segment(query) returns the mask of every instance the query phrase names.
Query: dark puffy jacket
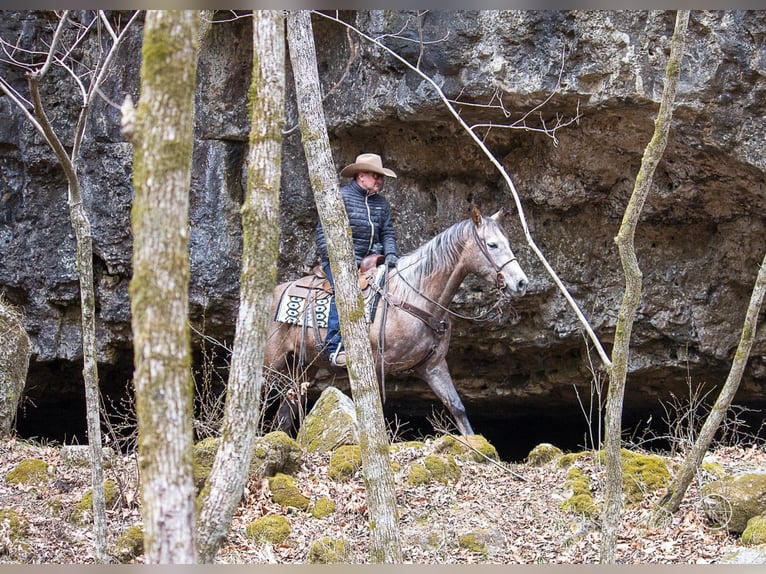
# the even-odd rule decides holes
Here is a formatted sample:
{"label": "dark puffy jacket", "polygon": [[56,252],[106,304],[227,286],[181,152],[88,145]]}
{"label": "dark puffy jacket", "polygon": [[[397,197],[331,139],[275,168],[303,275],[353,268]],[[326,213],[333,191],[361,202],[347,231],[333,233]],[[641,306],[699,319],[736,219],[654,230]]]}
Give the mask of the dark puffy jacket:
{"label": "dark puffy jacket", "polygon": [[[349,184],[342,187],[341,191],[351,228],[357,265],[361,262],[362,258],[373,252],[385,255],[392,254],[398,256],[395,233],[390,216],[390,206],[385,197],[379,194],[370,195],[353,179]],[[329,260],[326,242],[321,222],[317,222],[316,231],[316,241],[322,261]]]}

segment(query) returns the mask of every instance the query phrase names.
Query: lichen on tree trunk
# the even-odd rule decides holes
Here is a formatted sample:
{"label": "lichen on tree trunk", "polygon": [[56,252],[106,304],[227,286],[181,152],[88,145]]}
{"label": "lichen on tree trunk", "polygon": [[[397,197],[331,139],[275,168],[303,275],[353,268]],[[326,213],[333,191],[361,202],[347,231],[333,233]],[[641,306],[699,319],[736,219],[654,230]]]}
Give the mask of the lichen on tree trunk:
{"label": "lichen on tree trunk", "polygon": [[134,236],[133,275],[130,285],[131,310],[134,341],[134,377],[146,556],[149,563],[196,563],[194,488],[192,477],[193,407],[193,386],[191,376],[190,334],[187,320],[189,275],[188,242],[188,218],[194,119],[194,100],[199,33],[199,14],[194,11],[149,11],[146,16],[141,74],[141,97],[136,111],[134,188],[135,194],[131,217]]}

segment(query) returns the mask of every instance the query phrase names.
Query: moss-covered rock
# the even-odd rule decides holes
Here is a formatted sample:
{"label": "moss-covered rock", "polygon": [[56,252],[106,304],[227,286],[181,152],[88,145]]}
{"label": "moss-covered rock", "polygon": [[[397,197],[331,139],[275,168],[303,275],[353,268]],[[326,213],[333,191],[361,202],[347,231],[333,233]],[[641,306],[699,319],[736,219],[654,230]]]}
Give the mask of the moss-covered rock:
{"label": "moss-covered rock", "polygon": [[199,494],[210,474],[217,449],[220,442],[220,437],[208,437],[194,444],[192,451],[192,469],[194,485]]}
{"label": "moss-covered rock", "polygon": [[342,445],[358,444],[359,440],[358,422],[353,400],[334,387],[327,387],[322,393],[304,420],[297,437],[298,442],[301,446],[311,452],[330,452]]}
{"label": "moss-covered rock", "polygon": [[766,544],[766,514],[762,514],[748,520],[746,527],[743,532],[741,537],[743,545],[752,546]]}
{"label": "moss-covered rock", "polygon": [[432,454],[425,457],[422,463],[416,463],[411,466],[409,471],[407,480],[408,484],[415,486],[435,481],[445,484],[457,482],[461,475],[461,471],[452,455],[445,456]]}
{"label": "moss-covered rock", "polygon": [[[289,474],[295,474],[300,467],[302,460],[302,451],[297,442],[282,431],[275,431],[260,437],[256,437],[254,441],[252,459],[248,471],[250,475],[269,477],[278,473]],[[193,475],[195,487],[199,495],[211,471],[217,450],[220,443],[220,437],[209,437],[196,443],[193,448]]]}
{"label": "moss-covered rock", "polygon": [[592,453],[588,451],[581,451],[576,453],[567,453],[560,456],[557,460],[557,464],[559,468],[565,469],[571,466],[580,459],[586,457],[591,457]]}
{"label": "moss-covered rock", "polygon": [[349,562],[349,546],[345,539],[333,539],[329,537],[322,537],[321,539],[313,541],[310,545],[308,555],[308,563],[315,564],[330,564],[345,563]]}
{"label": "moss-covered rock", "polygon": [[477,462],[487,462],[487,460],[499,460],[499,456],[495,447],[481,434],[463,436],[458,438],[448,435],[441,437],[434,442],[434,452],[452,455]]}
{"label": "moss-covered rock", "polygon": [[16,546],[22,543],[28,532],[28,522],[18,513],[12,509],[0,509],[0,555],[7,554],[12,555]]}
{"label": "moss-covered rock", "polygon": [[295,484],[292,477],[278,472],[275,476],[267,478],[273,501],[282,506],[296,508],[303,511],[308,510],[310,503],[310,499],[302,494]]}
{"label": "moss-covered rock", "polygon": [[273,544],[281,544],[287,539],[291,532],[291,528],[289,522],[285,516],[279,515],[269,515],[260,517],[246,526],[245,532],[247,537],[257,542],[267,542]]}
{"label": "moss-covered rock", "polygon": [[6,476],[4,481],[9,484],[41,485],[46,483],[52,476],[55,472],[55,466],[51,465],[44,460],[33,458],[21,460]]}
{"label": "moss-covered rock", "polygon": [[555,460],[559,457],[563,455],[563,451],[559,448],[549,443],[542,443],[535,446],[529,453],[526,458],[526,463],[531,466],[536,467],[543,466]]}
{"label": "moss-covered rock", "polygon": [[766,474],[750,473],[734,477],[729,476],[709,483],[703,487],[702,491],[706,514],[711,522],[719,526],[727,528],[730,532],[741,533],[745,530],[750,519],[766,513]]}
{"label": "moss-covered rock", "polygon": [[135,525],[129,527],[123,531],[118,540],[114,551],[115,557],[120,563],[130,563],[144,552],[144,534],[141,526]]}
{"label": "moss-covered rock", "polygon": [[597,518],[601,510],[601,504],[596,503],[591,491],[591,482],[588,476],[578,467],[572,466],[567,473],[567,477],[565,481],[565,486],[571,493],[569,497],[562,503],[561,508],[593,519]]}
{"label": "moss-covered rock", "polygon": [[319,497],[316,501],[310,508],[310,512],[312,516],[318,519],[324,518],[335,512],[336,508],[336,505],[334,501],[328,497]]}
{"label": "moss-covered rock", "polygon": [[[87,524],[92,520],[93,514],[93,493],[92,488],[86,491],[71,513],[70,519],[73,523],[81,525]],[[113,509],[119,501],[120,497],[120,493],[116,483],[111,480],[105,480],[104,485],[105,505],[107,510]]]}
{"label": "moss-covered rock", "polygon": [[416,486],[430,482],[430,474],[423,463],[416,463],[411,466],[407,478],[407,483],[411,486]]}
{"label": "moss-covered rock", "polygon": [[328,469],[328,476],[332,479],[339,482],[349,481],[362,466],[361,451],[359,445],[344,445],[339,447],[332,453]]}
{"label": "moss-covered rock", "polygon": [[26,382],[30,356],[32,348],[29,337],[26,332],[23,325],[23,315],[20,309],[10,304],[0,293],[0,436],[5,436],[10,434],[13,428],[20,399]]}
{"label": "moss-covered rock", "polygon": [[668,486],[671,480],[671,476],[665,459],[658,455],[632,452],[626,449],[622,449],[623,490],[626,504],[635,504],[641,501],[646,494],[653,493]]}
{"label": "moss-covered rock", "polygon": [[423,464],[429,472],[432,479],[444,484],[455,482],[460,478],[461,472],[453,456],[449,455],[445,456],[432,455],[428,455],[424,460]]}
{"label": "moss-covered rock", "polygon": [[254,475],[269,477],[280,473],[294,475],[300,468],[303,452],[298,442],[282,431],[275,431],[255,439],[252,459],[249,472]]}

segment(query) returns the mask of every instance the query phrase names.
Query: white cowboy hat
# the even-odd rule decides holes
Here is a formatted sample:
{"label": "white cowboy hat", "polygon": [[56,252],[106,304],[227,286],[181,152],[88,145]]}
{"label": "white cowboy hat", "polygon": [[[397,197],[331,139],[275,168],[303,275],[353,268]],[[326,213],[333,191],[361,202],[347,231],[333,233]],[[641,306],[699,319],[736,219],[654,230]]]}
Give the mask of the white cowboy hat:
{"label": "white cowboy hat", "polygon": [[355,162],[345,167],[341,170],[340,175],[344,177],[351,177],[360,172],[364,171],[382,174],[391,177],[396,178],[397,176],[393,170],[383,167],[381,158],[378,154],[366,153],[357,156]]}

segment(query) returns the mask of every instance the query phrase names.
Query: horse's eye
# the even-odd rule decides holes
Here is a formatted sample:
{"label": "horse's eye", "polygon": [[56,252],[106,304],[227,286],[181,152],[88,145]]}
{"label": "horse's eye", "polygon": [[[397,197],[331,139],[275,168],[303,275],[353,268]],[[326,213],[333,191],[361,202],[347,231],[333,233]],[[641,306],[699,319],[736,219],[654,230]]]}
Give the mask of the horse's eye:
{"label": "horse's eye", "polygon": [[488,242],[490,243],[487,243],[488,248],[492,249],[496,249],[497,247],[497,243],[493,242]]}

